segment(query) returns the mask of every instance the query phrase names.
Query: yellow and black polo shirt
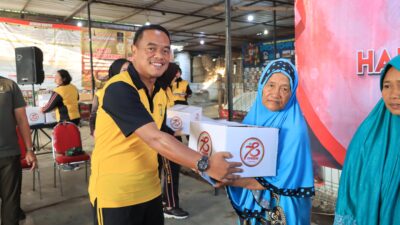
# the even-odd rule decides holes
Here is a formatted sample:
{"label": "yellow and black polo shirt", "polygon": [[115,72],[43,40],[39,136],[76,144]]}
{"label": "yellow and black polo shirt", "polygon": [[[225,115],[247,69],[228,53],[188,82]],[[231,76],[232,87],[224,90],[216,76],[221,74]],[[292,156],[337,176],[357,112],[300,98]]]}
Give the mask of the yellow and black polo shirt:
{"label": "yellow and black polo shirt", "polygon": [[166,87],[166,93],[168,101],[167,108],[169,108],[175,105],[175,98],[172,92],[171,87]]}
{"label": "yellow and black polo shirt", "polygon": [[174,96],[175,104],[187,104],[187,97],[192,94],[192,92],[189,86],[189,83],[185,80],[178,78],[178,80],[177,81],[172,83],[171,86],[172,92]]}
{"label": "yellow and black polo shirt", "polygon": [[79,97],[79,93],[77,88],[72,84],[59,86],[54,89],[51,97],[49,101],[43,108],[45,113],[49,112],[55,108],[57,122],[58,121],[69,121],[80,118],[79,107],[78,103]]}
{"label": "yellow and black polo shirt", "polygon": [[157,152],[151,148],[135,134],[135,130],[154,121],[159,129],[165,125],[165,117],[167,102],[166,94],[163,88],[156,82],[152,96],[149,96],[147,89],[140,79],[134,67],[130,66],[127,71],[112,77],[105,86],[98,96],[99,104],[96,121],[95,138],[95,145],[92,157],[92,171],[90,179],[89,188],[90,199],[93,205],[97,198],[97,208],[112,208],[130,206],[146,202],[155,198],[161,194],[160,182],[158,172]]}

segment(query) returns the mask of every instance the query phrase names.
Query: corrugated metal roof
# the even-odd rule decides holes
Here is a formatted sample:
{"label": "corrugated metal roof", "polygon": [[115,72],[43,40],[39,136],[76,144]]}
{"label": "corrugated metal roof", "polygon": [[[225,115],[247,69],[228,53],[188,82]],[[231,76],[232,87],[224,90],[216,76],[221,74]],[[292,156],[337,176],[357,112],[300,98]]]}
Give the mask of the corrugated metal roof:
{"label": "corrugated metal roof", "polygon": [[[171,31],[173,42],[179,42],[191,45],[199,41],[199,37],[207,43],[213,43],[213,45],[200,48],[220,49],[218,45],[224,46],[225,25],[224,0],[109,0],[16,0],[10,1],[0,0],[0,9],[4,11],[24,11],[25,15],[36,15],[36,19],[41,18],[47,22],[49,21],[71,23],[74,17],[87,19],[87,3],[90,2],[91,20],[119,24],[143,24],[147,21],[154,24],[161,24]],[[277,22],[277,36],[294,36],[294,0],[231,0],[231,5],[238,10],[231,11],[231,31],[232,46],[238,48],[244,41],[253,42],[271,39],[273,32],[273,12],[271,7],[275,6],[280,7],[276,12]],[[269,29],[269,36],[257,35],[265,29]],[[254,20],[250,22],[246,19],[249,14],[254,15]],[[188,48],[187,50],[196,50]]]}

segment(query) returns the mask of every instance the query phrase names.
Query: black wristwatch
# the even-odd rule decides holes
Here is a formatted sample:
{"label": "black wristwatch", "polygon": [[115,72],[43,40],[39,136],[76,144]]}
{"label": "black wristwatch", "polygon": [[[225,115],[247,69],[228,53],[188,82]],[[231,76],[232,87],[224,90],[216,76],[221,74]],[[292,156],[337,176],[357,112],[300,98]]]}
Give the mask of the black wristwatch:
{"label": "black wristwatch", "polygon": [[209,167],[209,157],[207,156],[203,156],[198,160],[197,165],[197,170],[200,172],[205,172]]}

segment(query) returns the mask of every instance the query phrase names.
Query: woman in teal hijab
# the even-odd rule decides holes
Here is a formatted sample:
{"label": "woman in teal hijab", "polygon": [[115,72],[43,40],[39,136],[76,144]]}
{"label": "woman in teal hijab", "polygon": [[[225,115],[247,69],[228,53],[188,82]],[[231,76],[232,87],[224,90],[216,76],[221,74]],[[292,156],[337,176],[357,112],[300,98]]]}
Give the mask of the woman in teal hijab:
{"label": "woman in teal hijab", "polygon": [[359,127],[354,136],[348,148],[342,174],[341,176],[334,225],[394,225],[400,224],[400,55],[390,61],[385,67],[381,73],[380,86],[382,97],[372,111]]}
{"label": "woman in teal hijab", "polygon": [[310,225],[311,198],[314,194],[314,184],[311,155],[307,127],[296,97],[296,92],[298,81],[296,69],[290,61],[285,59],[271,61],[264,70],[258,84],[258,93],[255,102],[242,123],[246,124],[279,128],[279,137],[277,167],[276,176],[249,178],[242,178],[227,184],[227,193],[233,207],[239,216],[239,224],[253,225],[275,224],[284,225]]}

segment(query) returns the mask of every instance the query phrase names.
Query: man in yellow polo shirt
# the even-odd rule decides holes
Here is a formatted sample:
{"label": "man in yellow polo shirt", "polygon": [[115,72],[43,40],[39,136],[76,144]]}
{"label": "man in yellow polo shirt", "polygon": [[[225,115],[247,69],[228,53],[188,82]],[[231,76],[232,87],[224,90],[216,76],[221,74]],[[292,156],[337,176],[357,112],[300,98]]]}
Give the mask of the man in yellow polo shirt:
{"label": "man in yellow polo shirt", "polygon": [[92,173],[90,178],[89,189],[90,200],[93,205],[95,216],[95,224],[106,225],[164,225],[161,197],[161,190],[157,167],[157,153],[175,162],[190,168],[196,169],[218,180],[227,180],[239,178],[234,173],[240,172],[241,163],[225,161],[232,156],[226,152],[217,153],[209,158],[202,156],[181,143],[169,134],[160,131],[161,127],[165,125],[167,98],[164,85],[156,80],[167,70],[170,57],[170,36],[166,29],[158,25],[142,26],[135,34],[132,49],[133,66],[129,67],[127,71],[115,76],[107,82],[103,92],[99,97],[99,106],[95,134],[95,146],[92,156]]}

